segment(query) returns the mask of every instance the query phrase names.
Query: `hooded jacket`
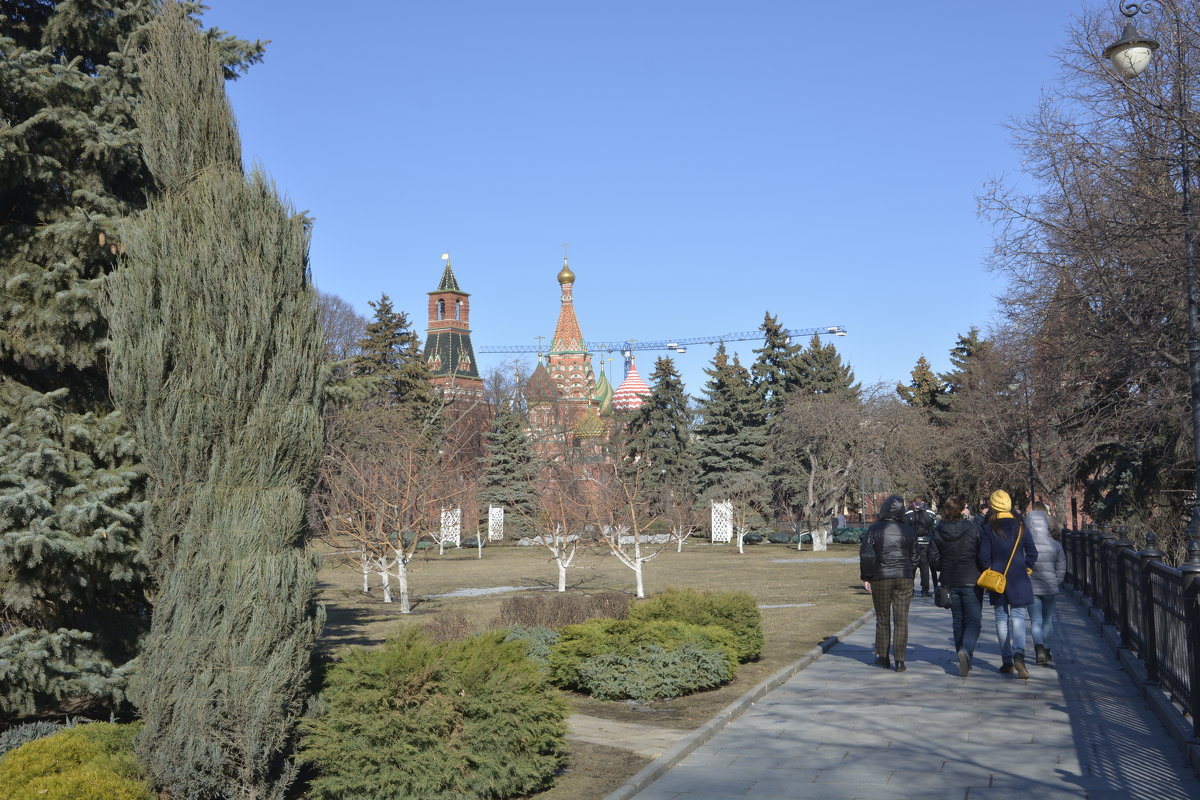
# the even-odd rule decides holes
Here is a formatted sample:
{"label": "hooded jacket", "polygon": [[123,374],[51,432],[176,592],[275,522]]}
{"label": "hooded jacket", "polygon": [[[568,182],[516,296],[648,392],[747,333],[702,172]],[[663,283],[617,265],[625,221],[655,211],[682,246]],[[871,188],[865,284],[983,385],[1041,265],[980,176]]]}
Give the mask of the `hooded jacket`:
{"label": "hooded jacket", "polygon": [[881,507],[878,521],[872,524],[860,544],[860,575],[862,580],[869,581],[890,578],[904,578],[913,579],[919,558],[916,532],[904,519],[904,503],[901,497],[894,495],[887,498]]}
{"label": "hooded jacket", "polygon": [[952,588],[974,587],[981,573],[979,562],[980,528],[972,518],[940,522],[934,531],[929,551],[930,566],[940,572],[940,584]]}
{"label": "hooded jacket", "polygon": [[1041,511],[1030,511],[1025,516],[1026,529],[1035,544],[1038,554],[1031,578],[1034,595],[1044,596],[1057,594],[1066,572],[1066,559],[1062,545],[1050,535],[1050,520],[1047,514]]}

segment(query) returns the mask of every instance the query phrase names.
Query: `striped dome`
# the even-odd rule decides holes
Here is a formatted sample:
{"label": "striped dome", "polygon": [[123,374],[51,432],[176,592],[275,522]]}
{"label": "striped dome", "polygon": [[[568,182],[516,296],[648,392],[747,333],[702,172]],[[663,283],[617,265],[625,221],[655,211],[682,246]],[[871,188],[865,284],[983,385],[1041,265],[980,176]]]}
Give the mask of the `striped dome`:
{"label": "striped dome", "polygon": [[613,395],[613,389],[602,369],[600,377],[596,385],[596,391],[593,400],[597,405],[600,415],[608,415],[611,411],[611,406]]}
{"label": "striped dome", "polygon": [[651,392],[649,387],[637,372],[636,364],[631,364],[630,369],[624,380],[613,394],[612,405],[615,410],[622,412],[636,410],[643,404],[644,400]]}

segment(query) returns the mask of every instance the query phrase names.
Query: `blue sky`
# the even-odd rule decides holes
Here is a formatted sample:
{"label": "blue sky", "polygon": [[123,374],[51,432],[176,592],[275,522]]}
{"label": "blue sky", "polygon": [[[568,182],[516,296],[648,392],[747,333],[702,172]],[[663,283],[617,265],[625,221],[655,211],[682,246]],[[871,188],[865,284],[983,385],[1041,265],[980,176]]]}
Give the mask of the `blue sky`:
{"label": "blue sky", "polygon": [[[229,88],[248,159],[262,162],[294,204],[316,217],[311,256],[315,282],[369,316],[368,302],[385,292],[424,329],[426,293],[435,288],[448,250],[460,283],[470,295],[473,341],[481,345],[531,345],[554,332],[563,243],[569,243],[578,315],[585,338],[593,341],[700,337],[757,328],[768,309],[790,329],[843,324],[850,335],[832,340],[863,382],[906,380],[920,354],[942,370],[958,333],[991,324],[1003,283],[983,267],[992,243],[991,224],[977,216],[976,197],[990,178],[1020,172],[1005,122],[1030,112],[1058,75],[1057,60],[1073,15],[1096,0],[872,2],[614,0],[361,2],[339,6],[305,0],[211,0],[205,21],[247,38],[271,39],[266,60]],[[690,393],[699,395],[714,347],[697,346],[675,359]],[[749,362],[754,341],[729,346]],[[639,357],[640,372],[649,375],[656,352]],[[481,366],[510,357],[480,356]]]}

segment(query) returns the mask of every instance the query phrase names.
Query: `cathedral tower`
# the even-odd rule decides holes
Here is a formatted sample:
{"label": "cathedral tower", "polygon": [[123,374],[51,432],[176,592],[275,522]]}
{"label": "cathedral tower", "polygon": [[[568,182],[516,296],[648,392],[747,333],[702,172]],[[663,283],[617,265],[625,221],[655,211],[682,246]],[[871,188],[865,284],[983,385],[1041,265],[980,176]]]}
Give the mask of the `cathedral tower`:
{"label": "cathedral tower", "polygon": [[425,361],[429,370],[431,383],[438,387],[448,401],[461,397],[479,398],[483,393],[483,382],[477,370],[469,325],[469,294],[461,290],[452,269],[448,256],[444,256],[446,264],[438,289],[429,293],[427,333],[424,352]]}
{"label": "cathedral tower", "polygon": [[563,266],[557,277],[561,287],[561,307],[550,350],[547,355],[547,369],[564,402],[587,406],[595,393],[595,379],[592,367],[592,355],[588,350],[580,329],[573,302],[573,287],[575,276],[564,257]]}

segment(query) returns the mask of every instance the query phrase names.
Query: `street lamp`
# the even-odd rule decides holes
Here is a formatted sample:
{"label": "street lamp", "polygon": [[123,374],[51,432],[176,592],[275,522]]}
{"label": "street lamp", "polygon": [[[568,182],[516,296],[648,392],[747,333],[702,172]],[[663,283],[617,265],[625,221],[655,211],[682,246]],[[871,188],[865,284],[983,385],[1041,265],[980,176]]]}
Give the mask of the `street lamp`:
{"label": "street lamp", "polygon": [[[1187,296],[1187,342],[1189,381],[1193,440],[1194,492],[1191,518],[1186,528],[1187,537],[1200,540],[1200,321],[1196,258],[1190,197],[1191,171],[1187,124],[1189,111],[1182,81],[1177,74],[1173,83],[1176,95],[1181,193],[1180,208],[1184,229],[1183,233],[1185,280]],[[1109,58],[1120,76],[1127,79],[1137,77],[1149,63],[1153,53],[1159,46],[1158,42],[1139,33],[1132,21],[1138,13],[1149,13],[1151,2],[1120,2],[1119,9],[1128,20],[1121,38],[1103,50],[1103,56]],[[1174,28],[1177,69],[1182,69],[1184,64],[1181,13],[1174,0],[1152,0],[1170,13]]]}

